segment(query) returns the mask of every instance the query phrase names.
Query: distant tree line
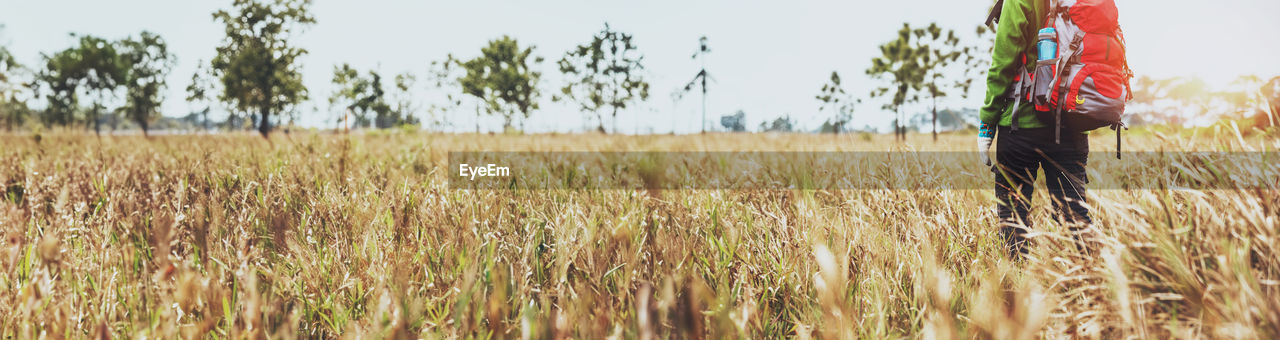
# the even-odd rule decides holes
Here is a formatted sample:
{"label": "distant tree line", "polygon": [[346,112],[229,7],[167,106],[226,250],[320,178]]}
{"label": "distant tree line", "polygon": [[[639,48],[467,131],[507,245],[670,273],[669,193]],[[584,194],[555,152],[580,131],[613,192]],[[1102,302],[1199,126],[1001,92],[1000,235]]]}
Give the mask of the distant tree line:
{"label": "distant tree line", "polygon": [[1212,90],[1204,80],[1193,77],[1176,77],[1159,79],[1142,76],[1133,81],[1133,101],[1128,109],[1129,125],[1158,124],[1182,125],[1189,123],[1188,118],[1201,116],[1239,120],[1253,127],[1262,128],[1280,126],[1277,114],[1280,114],[1280,76],[1267,80],[1251,75],[1238,76],[1226,89]]}
{"label": "distant tree line", "polygon": [[[159,108],[163,100],[163,92],[166,87],[165,77],[177,59],[168,51],[166,42],[157,35],[144,31],[137,35],[116,40],[89,35],[72,35],[77,41],[72,47],[42,56],[43,63],[29,68],[18,63],[6,49],[0,46],[0,108],[6,129],[12,129],[33,118],[46,125],[77,126],[99,132],[106,126],[113,129],[126,119],[140,126],[146,133],[149,123],[159,116]],[[42,98],[48,103],[44,112],[33,112],[19,94],[24,94],[31,98]],[[18,80],[18,76],[28,77],[26,83]]]}
{"label": "distant tree line", "polygon": [[[145,134],[160,117],[167,76],[177,60],[162,37],[147,31],[119,39],[73,34],[74,45],[42,56],[39,65],[20,65],[9,51],[0,44],[0,122],[7,131],[34,123],[45,127],[62,126],[97,131],[135,124]],[[334,65],[331,81],[334,87],[327,99],[335,124],[344,128],[388,128],[450,125],[448,115],[474,110],[478,133],[481,116],[500,117],[504,130],[521,130],[524,122],[539,109],[543,76],[540,70],[545,58],[535,54],[536,47],[506,36],[491,40],[475,54],[463,59],[452,54],[432,63],[421,79],[411,71],[388,75],[376,69],[361,69],[346,63]],[[277,126],[292,126],[298,118],[311,94],[303,83],[299,59],[309,51],[291,42],[316,22],[309,0],[233,0],[229,8],[214,12],[211,17],[224,28],[225,35],[216,45],[213,59],[200,62],[185,91],[193,112],[176,120],[203,129],[254,129],[265,137]],[[976,110],[939,108],[938,101],[950,97],[966,98],[975,81],[981,83],[988,63],[992,32],[980,25],[975,32],[979,44],[965,45],[958,34],[935,23],[918,27],[904,23],[863,73],[881,83],[863,99],[846,90],[842,76],[833,70],[815,96],[819,115],[827,117],[816,132],[875,131],[869,126],[853,129],[855,107],[872,98],[894,115],[893,130],[900,139],[909,129],[937,131],[967,128],[976,121]],[[600,133],[617,132],[618,114],[651,99],[644,57],[633,34],[622,32],[605,23],[602,29],[562,54],[554,64],[565,80],[549,98],[575,106]],[[1135,81],[1133,123],[1181,122],[1180,110],[1214,111],[1232,117],[1256,117],[1274,123],[1280,78],[1265,81],[1256,77],[1242,77],[1236,84],[1240,91],[1212,92],[1200,79],[1139,79]],[[702,94],[702,131],[707,131],[707,84],[714,79],[705,66],[710,42],[703,36],[691,58],[699,64],[699,73],[671,95],[677,100],[690,93]],[[789,113],[760,124],[759,131],[795,131],[800,129]],[[723,131],[748,131],[745,111],[719,117]],[[424,102],[412,92],[422,84],[445,97]],[[208,115],[215,109],[229,113],[224,121],[212,123]],[[912,115],[905,108],[927,103],[929,112]],[[44,110],[32,110],[30,100],[44,100]]]}

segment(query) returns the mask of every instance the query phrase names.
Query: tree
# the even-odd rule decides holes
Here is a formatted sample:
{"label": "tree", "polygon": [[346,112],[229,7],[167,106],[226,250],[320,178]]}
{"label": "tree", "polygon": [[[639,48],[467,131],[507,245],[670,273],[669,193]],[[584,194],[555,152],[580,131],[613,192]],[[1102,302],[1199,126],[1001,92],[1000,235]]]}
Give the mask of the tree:
{"label": "tree", "polygon": [[[968,75],[970,69],[966,67],[966,75],[954,84],[938,83],[946,77],[947,67],[958,60],[962,56],[978,52],[974,47],[959,47],[959,39],[953,30],[944,30],[935,23],[923,28],[913,28],[905,22],[897,34],[897,39],[881,46],[881,56],[872,59],[872,67],[865,72],[876,79],[888,79],[889,85],[872,91],[872,97],[884,97],[892,93],[892,97],[884,108],[895,112],[897,116],[894,122],[896,135],[905,140],[905,131],[902,126],[903,118],[901,110],[902,105],[918,102],[921,95],[928,95],[932,100],[933,139],[937,141],[937,99],[948,96],[947,87],[956,87],[966,94],[972,82]],[[973,67],[979,64],[977,58],[968,58],[965,62]],[[984,27],[977,30],[980,36],[987,31]]]}
{"label": "tree", "polygon": [[[352,127],[371,127],[373,120],[368,116],[373,110],[372,104],[379,99],[380,91],[373,93],[371,81],[361,76],[359,71],[344,63],[342,66],[334,66],[332,82],[336,87],[329,100],[331,106],[339,106],[342,110],[341,119],[345,125]],[[347,116],[354,118],[354,122],[346,123]]]}
{"label": "tree", "polygon": [[[449,54],[444,61],[431,61],[427,79],[431,87],[445,95],[444,103],[434,102],[428,106],[427,110],[431,116],[431,124],[438,127],[451,124],[443,118],[449,113],[459,110],[462,105],[462,99],[468,95],[461,86],[460,80],[464,76],[457,74],[462,71],[461,62]],[[479,133],[479,117],[480,110],[478,102],[475,107],[476,115],[476,132]]]}
{"label": "tree", "polygon": [[542,73],[532,70],[531,66],[543,62],[542,57],[535,57],[530,61],[534,47],[521,47],[517,41],[507,36],[494,40],[481,50],[481,55],[460,64],[467,74],[458,80],[463,92],[475,97],[484,103],[486,113],[502,115],[504,122],[504,129],[512,129],[515,118],[527,119],[533,110],[538,108],[537,100],[540,94],[537,85]]}
{"label": "tree", "polygon": [[873,58],[871,67],[865,73],[876,79],[888,79],[890,85],[876,89],[871,92],[871,97],[883,97],[889,95],[892,90],[892,97],[882,108],[895,112],[894,126],[895,138],[900,139],[905,139],[902,123],[903,119],[901,110],[901,106],[908,103],[918,101],[918,91],[922,84],[924,75],[919,56],[922,51],[912,43],[914,30],[906,22],[898,32],[898,39],[880,46],[881,56]]}
{"label": "tree", "polygon": [[[0,114],[3,114],[3,120],[6,130],[11,130],[23,123],[29,110],[25,102],[19,99],[19,94],[28,86],[19,82],[18,78],[25,73],[25,67],[17,62],[5,45],[0,44]],[[0,25],[1,31],[4,25]]]}
{"label": "tree", "polygon": [[306,54],[306,50],[288,44],[295,33],[314,23],[315,19],[309,14],[310,0],[277,0],[266,2],[255,0],[234,0],[231,11],[219,10],[213,14],[214,20],[224,24],[226,35],[210,64],[220,82],[222,92],[219,99],[240,112],[256,114],[259,120],[258,131],[265,139],[270,131],[270,116],[286,113],[307,98],[307,90],[303,84],[298,58]]}
{"label": "tree", "polygon": [[54,125],[68,125],[74,123],[79,98],[78,91],[80,84],[76,69],[79,62],[74,50],[69,49],[50,55],[43,55],[45,67],[39,70],[36,76],[36,89],[44,95],[47,105],[45,111],[40,118],[46,127]]}
{"label": "tree", "polygon": [[[961,48],[954,45],[949,46],[949,51],[959,53],[951,62],[956,63],[961,67],[962,76],[952,83],[951,87],[959,92],[961,99],[967,99],[975,83],[984,83],[987,71],[990,65],[990,58],[994,43],[994,32],[982,24],[975,27],[975,37],[981,44],[966,46]],[[935,99],[933,110],[934,140],[937,141],[936,132],[939,127],[962,127],[978,120],[976,115],[971,118],[963,115],[956,115],[957,111],[953,110],[937,111],[937,104]]]}
{"label": "tree", "polygon": [[1154,105],[1156,100],[1163,98],[1167,90],[1169,79],[1160,80],[1154,79],[1147,76],[1141,76],[1136,79],[1132,89],[1133,93],[1133,98],[1131,102],[1135,104]]}
{"label": "tree", "polygon": [[763,132],[790,132],[794,131],[795,122],[791,120],[789,115],[784,115],[770,122],[762,122],[759,129]]}
{"label": "tree", "polygon": [[201,116],[202,121],[200,125],[204,130],[210,129],[208,115],[212,108],[211,101],[213,100],[212,93],[216,89],[212,79],[212,73],[207,64],[202,61],[197,61],[197,69],[192,75],[190,83],[186,88],[186,102],[202,106],[204,108],[194,111]]}
{"label": "tree", "polygon": [[1133,99],[1128,109],[1128,123],[1135,125],[1156,123],[1160,124],[1183,125],[1188,117],[1200,115],[1243,120],[1255,118],[1255,127],[1268,125],[1266,113],[1266,89],[1261,78],[1253,75],[1242,75],[1233,80],[1226,89],[1214,90],[1202,79],[1195,77],[1188,78],[1180,77],[1157,79],[1144,76],[1135,79],[1132,88]]}
{"label": "tree", "polygon": [[616,124],[618,111],[627,107],[630,102],[648,99],[649,83],[645,81],[640,73],[643,69],[643,56],[638,54],[636,45],[632,43],[633,35],[615,31],[606,23],[604,29],[593,37],[591,41],[568,51],[558,63],[560,71],[574,80],[560,89],[564,97],[577,103],[583,113],[594,113],[600,133],[605,131],[601,112],[606,108],[610,109],[613,123],[613,132],[617,132]]}
{"label": "tree", "polygon": [[1154,79],[1146,76],[1136,78],[1131,89],[1133,96],[1131,103],[1126,108],[1128,119],[1128,124],[1137,125],[1162,122],[1163,121],[1169,121],[1157,106],[1159,101],[1167,98],[1168,91],[1177,80],[1173,78],[1165,79]]}
{"label": "tree", "polygon": [[167,45],[161,37],[152,33],[144,31],[140,35],[138,39],[127,39],[121,42],[122,50],[120,55],[123,59],[127,71],[124,84],[126,89],[126,103],[123,109],[127,116],[141,127],[143,133],[147,136],[149,123],[159,115],[159,108],[163,101],[162,91],[166,88],[165,78],[174,64],[175,58],[167,49]]}
{"label": "tree", "polygon": [[[366,126],[368,120],[363,111],[358,112],[355,107],[357,98],[363,94],[368,84],[361,79],[357,70],[345,63],[340,66],[334,66],[331,82],[336,86],[328,99],[330,107],[339,109],[336,121],[345,128]],[[347,122],[350,118],[355,118],[355,122]]]}
{"label": "tree", "polygon": [[[13,74],[22,67],[13,57],[6,46],[0,43],[0,86],[0,90],[6,91],[6,95],[12,88]],[[4,25],[0,24],[0,32],[3,32]]]}
{"label": "tree", "polygon": [[701,62],[701,69],[690,82],[685,85],[682,89],[676,92],[675,96],[677,100],[681,98],[686,94],[692,91],[694,87],[700,84],[702,96],[702,114],[701,129],[704,134],[706,131],[706,117],[707,107],[706,103],[707,95],[707,83],[710,76],[706,68],[706,56],[710,51],[708,44],[708,39],[705,35],[699,39],[700,45],[700,49],[693,54],[691,58]]}
{"label": "tree", "polygon": [[830,132],[838,134],[844,130],[846,125],[852,120],[852,116],[855,102],[859,104],[860,100],[849,98],[846,92],[841,85],[841,79],[837,72],[832,71],[829,82],[823,85],[819,93],[815,97],[820,103],[819,112],[832,111],[835,115],[823,126],[830,126]]}
{"label": "tree", "polygon": [[954,62],[968,49],[958,47],[959,39],[952,30],[947,30],[944,35],[942,29],[933,22],[925,30],[915,30],[917,44],[922,51],[919,55],[922,60],[920,64],[925,74],[924,79],[924,88],[931,99],[932,127],[932,138],[936,143],[938,128],[938,117],[937,98],[948,96],[946,84],[940,85],[939,81],[945,77],[945,69]]}
{"label": "tree", "polygon": [[1257,109],[1262,107],[1265,101],[1259,90],[1263,83],[1262,78],[1255,75],[1240,75],[1230,83],[1227,89],[1216,91],[1211,94],[1216,104],[1215,106],[1221,107],[1225,110],[1224,114],[1228,117],[1244,120],[1249,119],[1255,114]]}
{"label": "tree", "polygon": [[942,109],[937,112],[935,122],[932,113],[921,113],[912,118],[910,122],[913,126],[924,126],[934,122],[937,131],[947,131],[974,127],[972,122],[976,122],[979,115],[977,110],[969,108],[959,110],[953,109]]}
{"label": "tree", "polygon": [[1262,109],[1255,117],[1255,126],[1260,127],[1267,126],[1274,127],[1280,124],[1280,77],[1274,77],[1259,87],[1259,93],[1264,101]]}
{"label": "tree", "polygon": [[720,120],[722,127],[731,132],[742,132],[746,131],[745,120],[745,112],[739,109],[735,114],[722,116]]}
{"label": "tree", "polygon": [[1183,107],[1190,107],[1195,108],[1197,113],[1205,113],[1209,111],[1212,98],[1209,91],[1209,85],[1202,79],[1198,77],[1194,77],[1186,79],[1178,78],[1168,90],[1167,97],[1183,104]]}
{"label": "tree", "polygon": [[394,77],[393,93],[390,97],[394,104],[391,109],[394,115],[395,126],[416,125],[420,123],[417,117],[417,107],[413,100],[413,96],[411,90],[417,81],[417,77],[413,74],[409,72],[398,74]]}
{"label": "tree", "polygon": [[374,113],[374,119],[373,124],[375,128],[381,129],[390,127],[395,124],[394,119],[391,115],[390,108],[386,101],[386,93],[382,85],[382,77],[377,71],[369,71],[369,85],[365,96],[359,99],[360,106]]}
{"label": "tree", "polygon": [[[1174,114],[1167,115],[1163,118],[1173,124],[1182,125],[1187,117],[1196,115],[1209,116],[1213,115],[1237,118],[1241,117],[1238,110],[1244,105],[1246,94],[1242,91],[1237,92],[1221,91],[1213,91],[1209,85],[1202,79],[1198,77],[1184,78],[1175,78],[1162,81],[1167,86],[1163,90],[1163,99],[1175,103],[1181,116]],[[1141,77],[1138,82],[1142,82]]]}
{"label": "tree", "polygon": [[[349,114],[354,116],[356,120],[353,126],[362,127],[375,127],[381,129],[417,123],[410,113],[412,103],[408,92],[412,85],[414,79],[413,75],[408,73],[397,75],[393,86],[398,98],[392,99],[383,86],[383,77],[377,71],[368,71],[367,76],[361,76],[359,71],[346,64],[334,67],[333,82],[337,87],[329,99],[330,106],[342,106],[343,117]],[[396,106],[390,105],[392,100],[396,100]]]}
{"label": "tree", "polygon": [[95,36],[79,36],[78,45],[50,55],[44,55],[45,66],[37,76],[37,80],[45,92],[49,105],[44,116],[45,125],[71,125],[78,121],[76,114],[79,108],[79,99],[82,94],[93,101],[83,120],[86,127],[92,127],[96,133],[100,131],[101,115],[107,111],[104,103],[108,97],[115,97],[117,88],[127,81],[128,65],[117,50],[117,44]]}

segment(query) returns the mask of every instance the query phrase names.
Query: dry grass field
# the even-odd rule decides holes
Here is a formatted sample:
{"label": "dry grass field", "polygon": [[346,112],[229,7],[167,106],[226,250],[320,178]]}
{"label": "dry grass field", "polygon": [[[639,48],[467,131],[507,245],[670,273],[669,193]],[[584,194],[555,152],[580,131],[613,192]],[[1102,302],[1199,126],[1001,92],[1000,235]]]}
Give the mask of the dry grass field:
{"label": "dry grass field", "polygon": [[[922,133],[899,145],[890,136],[764,135],[644,136],[560,135],[517,136],[396,134],[276,134],[270,142],[252,135],[101,137],[71,134],[0,136],[0,319],[0,337],[290,338],[301,337],[415,338],[774,338],[778,337],[863,338],[1221,338],[1276,339],[1280,331],[1280,191],[1272,190],[1091,190],[1098,237],[1094,248],[1081,248],[1038,206],[1032,252],[1025,261],[1009,261],[998,238],[992,190],[565,190],[515,191],[450,189],[445,176],[449,150],[547,151],[702,150],[730,151],[971,150],[973,134],[944,135],[937,145]],[[1221,126],[1197,131],[1136,131],[1126,135],[1126,150],[1279,150],[1280,138],[1245,134]],[[1112,150],[1114,135],[1102,131],[1093,142],[1095,151]],[[1048,200],[1040,189],[1035,202]]]}

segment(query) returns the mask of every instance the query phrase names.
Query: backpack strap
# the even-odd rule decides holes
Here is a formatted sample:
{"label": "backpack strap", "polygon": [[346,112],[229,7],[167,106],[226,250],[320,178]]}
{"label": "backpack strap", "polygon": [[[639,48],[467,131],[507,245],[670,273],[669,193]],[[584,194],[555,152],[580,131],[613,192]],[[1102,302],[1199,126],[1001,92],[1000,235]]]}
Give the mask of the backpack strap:
{"label": "backpack strap", "polygon": [[1029,83],[1031,75],[1026,69],[1026,57],[1024,53],[1022,58],[1022,62],[1019,67],[1020,76],[1018,77],[1018,81],[1013,82],[1011,91],[1014,98],[1011,114],[1011,132],[1015,132],[1019,130],[1018,114],[1021,103],[1023,97],[1028,95],[1022,91],[1028,87],[1024,86]]}
{"label": "backpack strap", "polygon": [[994,24],[998,24],[1002,11],[1004,0],[997,0],[994,6],[991,10],[988,17],[985,22],[985,26],[994,30],[995,28]]}
{"label": "backpack strap", "polygon": [[1122,121],[1118,123],[1113,125],[1116,131],[1116,158],[1121,160],[1121,148],[1122,142],[1121,135],[1123,130],[1128,129]]}
{"label": "backpack strap", "polygon": [[1116,33],[1116,37],[1119,40],[1121,49],[1121,55],[1124,61],[1124,84],[1127,94],[1126,101],[1130,101],[1133,100],[1133,93],[1130,81],[1134,76],[1134,73],[1129,65],[1127,53],[1127,43],[1123,31],[1117,26]]}
{"label": "backpack strap", "polygon": [[[1054,105],[1054,109],[1055,123],[1053,124],[1055,131],[1055,144],[1061,144],[1060,140],[1062,128],[1062,109],[1063,105],[1062,102],[1066,97],[1066,93],[1051,92],[1054,98],[1050,100],[1057,101],[1058,105]],[[1057,79],[1055,79],[1054,87],[1058,86],[1057,83]]]}
{"label": "backpack strap", "polygon": [[1056,21],[1059,12],[1058,9],[1058,0],[1047,0],[1047,14],[1043,28],[1051,27],[1055,27]]}
{"label": "backpack strap", "polygon": [[1060,139],[1061,139],[1062,123],[1062,119],[1061,106],[1059,105],[1055,110],[1055,125],[1054,123],[1055,131],[1055,144],[1061,144]]}
{"label": "backpack strap", "polygon": [[[1069,92],[1070,84],[1065,83],[1065,77],[1070,75],[1071,70],[1069,68],[1071,61],[1079,56],[1082,51],[1081,46],[1083,42],[1083,34],[1076,34],[1066,46],[1066,54],[1060,55],[1054,67],[1054,77],[1050,84],[1050,93],[1056,95],[1051,105],[1060,107],[1064,105],[1062,101],[1065,96],[1066,92]],[[1058,44],[1064,44],[1060,40]]]}

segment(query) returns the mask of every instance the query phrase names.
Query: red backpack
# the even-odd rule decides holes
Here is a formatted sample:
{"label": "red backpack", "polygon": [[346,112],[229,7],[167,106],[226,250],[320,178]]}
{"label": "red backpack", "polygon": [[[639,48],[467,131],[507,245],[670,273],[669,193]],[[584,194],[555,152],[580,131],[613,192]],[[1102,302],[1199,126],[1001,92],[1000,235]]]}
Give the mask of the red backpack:
{"label": "red backpack", "polygon": [[[1034,73],[1028,73],[1023,66],[1011,92],[1014,100],[1014,115],[1022,100],[1032,103],[1039,118],[1055,127],[1055,140],[1059,140],[1063,128],[1073,132],[1089,131],[1103,127],[1111,127],[1117,130],[1117,156],[1119,156],[1119,132],[1123,127],[1122,117],[1126,102],[1133,98],[1129,83],[1133,74],[1127,63],[1124,35],[1119,25],[1117,8],[1113,0],[1049,0],[1049,13],[1042,28],[1053,28],[1057,33],[1042,34],[1036,40],[1051,39],[1057,41],[1057,58],[1035,61]],[[1017,120],[1014,116],[1012,128],[1017,130]],[[1025,53],[1022,58],[1025,67],[1027,62]],[[997,16],[998,8],[993,11],[993,17]]]}

